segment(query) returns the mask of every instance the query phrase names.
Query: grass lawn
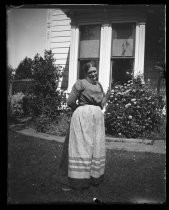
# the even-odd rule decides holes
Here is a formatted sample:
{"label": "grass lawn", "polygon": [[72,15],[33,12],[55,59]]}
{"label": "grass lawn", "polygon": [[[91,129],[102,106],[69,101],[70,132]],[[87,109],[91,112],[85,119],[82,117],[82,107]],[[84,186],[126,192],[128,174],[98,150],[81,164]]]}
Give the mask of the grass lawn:
{"label": "grass lawn", "polygon": [[165,202],[165,156],[166,155],[140,152],[142,153],[125,151],[107,150],[106,163],[105,180],[98,188],[92,187],[88,190],[79,193],[75,191],[65,192],[61,191],[61,185],[58,178],[59,171],[58,168],[60,160],[62,148],[63,144],[52,141],[42,140],[37,138],[29,137],[23,135],[9,130],[8,137],[8,204],[23,204],[27,203],[31,204],[36,203],[45,204],[43,203],[54,204],[59,204],[59,202],[65,203],[68,202],[93,203],[93,198],[96,197],[106,203],[125,203],[129,202],[134,203],[150,202],[157,203]]}

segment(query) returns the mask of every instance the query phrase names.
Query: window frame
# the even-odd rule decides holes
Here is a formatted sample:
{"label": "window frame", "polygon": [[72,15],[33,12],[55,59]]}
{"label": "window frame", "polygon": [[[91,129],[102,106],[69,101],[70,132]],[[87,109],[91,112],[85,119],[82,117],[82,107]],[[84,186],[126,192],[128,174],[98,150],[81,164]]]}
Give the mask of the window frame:
{"label": "window frame", "polygon": [[133,24],[134,35],[133,40],[134,38],[133,49],[133,55],[131,56],[112,56],[113,40],[112,36],[111,39],[111,52],[110,56],[111,54],[110,61],[110,82],[109,84],[110,88],[113,80],[112,76],[113,74],[113,61],[119,59],[119,60],[122,59],[133,59],[133,63],[132,76],[132,80],[134,77],[134,72],[135,60],[136,44],[136,31],[137,21],[132,20],[130,21],[112,21],[111,24],[111,28],[113,31],[112,27],[113,29],[113,24]]}
{"label": "window frame", "polygon": [[[97,22],[92,23],[94,22],[90,23],[86,23],[80,24],[78,25],[79,31],[79,36],[78,51],[78,57],[77,72],[77,79],[79,79],[80,73],[80,61],[89,60],[95,60],[99,62],[100,62],[100,56],[101,40],[101,32],[102,24]],[[95,25],[100,26],[100,33],[99,48],[99,56],[98,58],[94,57],[86,58],[80,58],[80,40],[81,34],[80,27],[83,26],[92,26],[90,25]],[[98,76],[99,78],[99,67],[97,70]],[[98,66],[100,66],[99,64],[98,62]]]}

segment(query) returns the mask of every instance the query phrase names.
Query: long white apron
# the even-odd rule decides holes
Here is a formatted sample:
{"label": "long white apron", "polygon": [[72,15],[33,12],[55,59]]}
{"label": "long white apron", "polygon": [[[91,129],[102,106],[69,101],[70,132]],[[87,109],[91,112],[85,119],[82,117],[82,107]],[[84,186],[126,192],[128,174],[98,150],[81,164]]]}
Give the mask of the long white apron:
{"label": "long white apron", "polygon": [[68,177],[78,179],[88,179],[91,177],[98,178],[104,174],[105,168],[105,133],[104,120],[104,116],[99,106],[89,105],[85,105],[77,108],[73,114],[71,119],[70,130],[69,144],[68,153],[69,158],[68,163]]}

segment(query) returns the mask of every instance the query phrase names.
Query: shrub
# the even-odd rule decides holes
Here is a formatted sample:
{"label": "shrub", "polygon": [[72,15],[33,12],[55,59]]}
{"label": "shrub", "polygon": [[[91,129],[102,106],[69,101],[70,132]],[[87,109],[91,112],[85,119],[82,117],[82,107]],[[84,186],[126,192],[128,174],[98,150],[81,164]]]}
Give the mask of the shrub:
{"label": "shrub", "polygon": [[139,77],[123,85],[117,85],[113,88],[108,105],[105,112],[105,122],[106,132],[111,135],[118,137],[122,136],[128,138],[143,138],[147,135],[154,131],[159,129],[162,124],[162,110],[164,106],[164,102],[161,96],[157,94],[152,90],[148,84],[142,84],[141,79]]}
{"label": "shrub", "polygon": [[18,117],[23,115],[22,100],[24,96],[25,95],[21,92],[19,92],[17,93],[11,97],[11,105],[10,103],[11,107],[10,105],[11,109],[11,115],[17,117]]}
{"label": "shrub", "polygon": [[16,80],[32,78],[32,59],[27,57],[25,57],[19,64],[15,71],[15,78]]}
{"label": "shrub", "polygon": [[[59,66],[55,66],[55,60],[53,56],[52,51],[46,51],[45,49],[44,58],[43,58],[37,54],[33,59],[32,68],[34,84],[33,87],[33,91],[34,97],[32,97],[31,108],[33,116],[36,116],[35,125],[36,130],[40,132],[46,132],[44,133],[50,132],[59,133],[63,136],[67,128],[67,121],[65,117],[62,119],[64,111],[67,111],[66,100],[66,94],[62,91],[58,89],[58,85],[60,77],[62,77],[62,73],[63,69]],[[60,123],[57,122],[60,120]]]}
{"label": "shrub", "polygon": [[61,116],[56,117],[58,118],[54,120],[50,120],[52,119],[46,115],[42,115],[37,118],[35,122],[35,126],[37,131],[40,132],[46,133],[54,135],[63,136],[65,136],[69,126],[70,120],[70,114],[64,113],[63,113],[59,115]]}
{"label": "shrub", "polygon": [[52,121],[56,119],[61,113],[67,110],[66,101],[66,93],[65,95],[62,91],[58,91],[56,95],[53,95],[52,97],[49,95],[45,97],[47,98],[39,97],[35,97],[37,96],[32,97],[32,99],[30,103],[31,109],[32,114],[35,116],[45,115],[51,118]]}
{"label": "shrub", "polygon": [[35,127],[37,132],[41,132],[46,133],[46,132],[48,129],[48,125],[50,125],[50,118],[46,115],[41,115],[35,119]]}
{"label": "shrub", "polygon": [[70,121],[70,115],[65,113],[62,113],[59,117],[57,121],[58,122],[53,123],[48,126],[48,130],[47,133],[54,135],[61,136],[65,136],[69,127]]}
{"label": "shrub", "polygon": [[34,58],[32,66],[33,75],[34,83],[33,88],[33,92],[34,96],[32,100],[32,112],[37,116],[44,115],[49,117],[54,118],[58,115],[59,115],[62,101],[63,97],[63,95],[61,91],[57,90],[59,78],[62,76],[61,72],[60,67],[54,64],[55,60],[51,51],[45,51],[44,56],[44,58],[43,58],[37,54]]}
{"label": "shrub", "polygon": [[37,54],[34,58],[32,66],[34,83],[33,90],[35,96],[40,97],[47,98],[45,97],[51,96],[51,97],[56,95],[57,94],[57,90],[59,78],[60,77],[62,76],[60,72],[60,67],[55,65],[55,60],[51,51],[46,51],[45,49],[44,57],[45,58],[43,58]]}
{"label": "shrub", "polygon": [[28,94],[32,89],[32,87],[34,83],[35,82],[31,79],[23,79],[19,80],[13,80],[12,87],[12,93],[14,94],[18,92],[23,92],[24,94]]}

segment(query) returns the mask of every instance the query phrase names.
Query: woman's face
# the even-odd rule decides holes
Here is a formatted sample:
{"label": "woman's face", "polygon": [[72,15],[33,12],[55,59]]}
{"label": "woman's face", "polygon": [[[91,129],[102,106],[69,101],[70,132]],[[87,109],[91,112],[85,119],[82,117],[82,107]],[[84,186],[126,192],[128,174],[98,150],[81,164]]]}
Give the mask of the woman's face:
{"label": "woman's face", "polygon": [[92,80],[95,81],[97,81],[98,77],[97,79],[97,69],[94,67],[90,67],[87,73],[87,77]]}

